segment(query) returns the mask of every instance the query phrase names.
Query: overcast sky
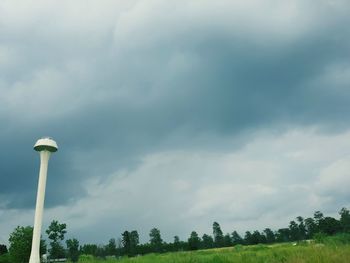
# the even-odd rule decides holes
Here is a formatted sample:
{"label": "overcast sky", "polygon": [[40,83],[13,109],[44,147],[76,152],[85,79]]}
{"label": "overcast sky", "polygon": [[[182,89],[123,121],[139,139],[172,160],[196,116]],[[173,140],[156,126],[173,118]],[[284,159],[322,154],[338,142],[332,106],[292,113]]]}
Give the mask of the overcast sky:
{"label": "overcast sky", "polygon": [[54,219],[68,224],[68,237],[76,237],[83,243],[107,243],[110,238],[118,238],[124,230],[138,230],[143,242],[147,241],[150,228],[157,227],[167,242],[176,234],[185,241],[192,230],[210,234],[213,221],[218,221],[225,233],[235,230],[242,234],[247,230],[284,227],[297,216],[311,216],[316,209],[334,217],[341,208],[350,206],[350,3],[346,0],[278,0],[163,1],[159,0],[121,1],[0,1],[0,243],[7,243],[9,233],[18,225],[33,225],[34,211],[40,158],[32,148],[37,139],[43,136],[52,136],[57,142],[60,150],[50,159],[43,229]]}

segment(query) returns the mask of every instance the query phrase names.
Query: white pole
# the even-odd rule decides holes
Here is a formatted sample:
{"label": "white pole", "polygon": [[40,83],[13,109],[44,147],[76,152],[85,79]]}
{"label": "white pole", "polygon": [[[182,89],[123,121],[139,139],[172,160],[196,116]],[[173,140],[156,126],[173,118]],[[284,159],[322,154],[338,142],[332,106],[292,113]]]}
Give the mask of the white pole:
{"label": "white pole", "polygon": [[32,244],[31,253],[29,263],[40,263],[40,245],[41,233],[42,221],[44,205],[45,194],[48,165],[49,160],[51,152],[47,150],[41,150],[40,153],[40,167],[38,187],[35,212],[34,225]]}

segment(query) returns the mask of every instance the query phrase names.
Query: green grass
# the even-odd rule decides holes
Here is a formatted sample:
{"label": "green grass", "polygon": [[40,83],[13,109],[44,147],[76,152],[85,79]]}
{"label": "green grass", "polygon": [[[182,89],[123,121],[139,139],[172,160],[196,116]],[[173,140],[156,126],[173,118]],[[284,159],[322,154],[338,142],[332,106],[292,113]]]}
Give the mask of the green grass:
{"label": "green grass", "polygon": [[310,244],[302,243],[295,245],[291,243],[278,244],[274,245],[239,246],[228,248],[202,250],[191,252],[183,252],[159,254],[151,254],[139,257],[118,259],[94,259],[90,257],[81,257],[79,262],[90,263],[139,263],[232,263],[285,263],[328,263],[332,262],[341,263],[350,262],[350,245],[347,241],[345,245],[342,239],[337,240],[328,239],[323,243],[318,243]]}

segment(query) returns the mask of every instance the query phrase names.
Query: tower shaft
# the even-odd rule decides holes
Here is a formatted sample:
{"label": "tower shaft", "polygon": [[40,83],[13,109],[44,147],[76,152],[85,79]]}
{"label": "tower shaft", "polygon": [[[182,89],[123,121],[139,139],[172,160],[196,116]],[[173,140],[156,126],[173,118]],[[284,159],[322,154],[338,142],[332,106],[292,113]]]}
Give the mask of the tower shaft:
{"label": "tower shaft", "polygon": [[31,253],[29,263],[40,263],[40,247],[41,231],[43,214],[44,204],[46,185],[47,172],[48,168],[48,164],[51,152],[47,150],[41,150],[40,153],[40,165],[39,178],[36,205],[34,223],[33,235]]}

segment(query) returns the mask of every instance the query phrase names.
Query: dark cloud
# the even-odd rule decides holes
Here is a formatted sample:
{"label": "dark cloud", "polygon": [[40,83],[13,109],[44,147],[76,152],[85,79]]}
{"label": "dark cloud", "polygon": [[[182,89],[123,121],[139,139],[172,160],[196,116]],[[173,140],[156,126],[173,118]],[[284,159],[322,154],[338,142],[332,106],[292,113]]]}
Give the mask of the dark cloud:
{"label": "dark cloud", "polygon": [[37,6],[31,7],[20,20],[15,12],[16,4],[3,6],[0,34],[0,90],[1,149],[0,153],[1,197],[6,208],[34,208],[38,168],[38,155],[31,149],[37,137],[49,135],[56,139],[60,148],[50,161],[46,206],[51,208],[72,203],[87,195],[84,183],[91,178],[106,180],[117,171],[138,169],[143,157],[157,152],[182,150],[222,152],[238,150],[263,130],[278,134],[293,128],[314,127],[323,132],[341,133],[349,129],[350,67],[348,60],[350,53],[349,17],[345,11],[350,8],[346,2],[335,1],[332,7],[326,0],[318,3],[294,1],[290,4],[279,4],[272,8],[270,0],[254,8],[246,4],[239,5],[224,1],[226,8],[208,1],[199,8],[195,2],[166,4],[156,1],[146,5],[142,0],[127,4],[117,3],[108,8],[102,5],[86,7],[86,15],[75,15],[76,6],[65,3],[61,9],[43,3],[43,11]]}

